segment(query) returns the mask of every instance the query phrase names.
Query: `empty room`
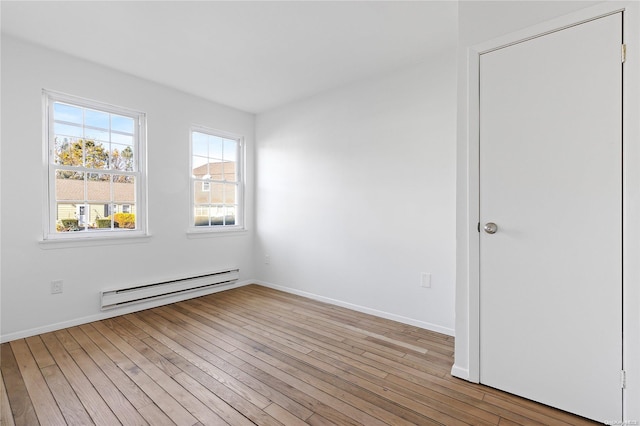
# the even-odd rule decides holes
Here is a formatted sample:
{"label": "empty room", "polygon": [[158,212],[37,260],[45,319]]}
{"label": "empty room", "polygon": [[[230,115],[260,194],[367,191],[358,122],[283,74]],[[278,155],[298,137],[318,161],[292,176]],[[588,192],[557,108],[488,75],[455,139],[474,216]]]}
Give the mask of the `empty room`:
{"label": "empty room", "polygon": [[640,424],[640,76],[640,2],[631,1],[10,1],[0,1],[1,36],[0,259],[0,425],[636,425]]}

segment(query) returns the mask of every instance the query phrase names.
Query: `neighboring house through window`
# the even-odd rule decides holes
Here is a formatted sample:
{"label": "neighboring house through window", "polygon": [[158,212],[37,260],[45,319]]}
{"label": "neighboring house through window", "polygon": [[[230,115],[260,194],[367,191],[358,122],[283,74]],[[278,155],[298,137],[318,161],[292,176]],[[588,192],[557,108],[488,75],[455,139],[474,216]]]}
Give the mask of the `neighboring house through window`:
{"label": "neighboring house through window", "polygon": [[191,228],[199,230],[243,229],[243,188],[242,173],[243,141],[242,137],[204,128],[193,128],[191,134],[191,201],[192,207]]}
{"label": "neighboring house through window", "polygon": [[138,234],[146,234],[146,224],[144,200],[144,114],[122,108],[61,94],[44,91],[46,120],[45,143],[47,152],[48,192],[48,204],[44,235],[45,239],[104,236],[107,232],[111,235]]}

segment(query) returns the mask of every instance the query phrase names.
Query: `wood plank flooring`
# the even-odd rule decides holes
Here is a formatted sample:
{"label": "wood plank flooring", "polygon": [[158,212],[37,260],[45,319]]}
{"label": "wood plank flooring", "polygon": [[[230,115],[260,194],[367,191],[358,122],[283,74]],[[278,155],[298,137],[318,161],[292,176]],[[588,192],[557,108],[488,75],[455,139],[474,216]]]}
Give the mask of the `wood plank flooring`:
{"label": "wood plank flooring", "polygon": [[583,425],[595,424],[579,417],[450,376],[453,359],[453,341],[451,337],[255,285],[251,285],[158,308],[6,343],[0,347],[0,424],[5,425],[234,425],[477,425]]}

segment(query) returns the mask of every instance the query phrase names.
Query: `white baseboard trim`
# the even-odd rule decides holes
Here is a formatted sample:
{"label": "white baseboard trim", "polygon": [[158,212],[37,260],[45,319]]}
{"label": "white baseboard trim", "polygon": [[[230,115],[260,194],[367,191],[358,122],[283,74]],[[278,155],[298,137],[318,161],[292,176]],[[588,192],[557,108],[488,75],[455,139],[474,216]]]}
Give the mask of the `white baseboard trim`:
{"label": "white baseboard trim", "polygon": [[458,378],[466,380],[469,380],[470,376],[469,370],[465,368],[460,367],[455,364],[454,364],[451,371],[451,375]]}
{"label": "white baseboard trim", "polygon": [[163,298],[161,299],[114,309],[96,314],[48,325],[6,334],[0,336],[0,343],[3,343],[19,339],[59,330],[126,314],[169,304],[214,293],[244,286],[254,283],[254,280],[245,280],[235,283],[222,285],[210,288],[176,296]]}
{"label": "white baseboard trim", "polygon": [[406,324],[418,327],[443,334],[450,336],[455,336],[455,331],[451,328],[443,327],[438,325],[378,310],[326,297],[303,291],[255,279],[254,283],[267,287],[304,297],[357,311]]}
{"label": "white baseboard trim", "polygon": [[[256,284],[319,301],[388,319],[447,335],[454,336],[454,329],[449,328],[426,322],[346,302],[283,286],[259,280],[245,280],[240,282],[211,288],[177,296],[169,297],[112,310],[88,316],[11,333],[0,335],[0,343],[7,342],[63,329],[139,311],[219,292],[252,284]],[[468,370],[466,376],[454,374],[452,369],[452,375],[466,379],[468,375]]]}

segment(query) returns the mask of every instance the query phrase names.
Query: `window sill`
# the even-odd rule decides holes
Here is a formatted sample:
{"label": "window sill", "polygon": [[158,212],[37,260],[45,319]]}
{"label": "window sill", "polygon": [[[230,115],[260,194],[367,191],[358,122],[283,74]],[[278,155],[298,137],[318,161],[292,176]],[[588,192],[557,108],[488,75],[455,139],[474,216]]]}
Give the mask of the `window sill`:
{"label": "window sill", "polygon": [[189,228],[186,233],[189,239],[196,238],[208,238],[212,237],[225,236],[244,235],[248,233],[247,229],[243,227],[242,228],[238,227],[238,228],[215,229],[207,228],[205,229]]}
{"label": "window sill", "polygon": [[129,235],[86,237],[71,238],[45,239],[38,241],[41,249],[54,249],[71,248],[97,246],[115,245],[141,243],[148,242],[152,236],[148,234],[139,234],[135,235]]}

